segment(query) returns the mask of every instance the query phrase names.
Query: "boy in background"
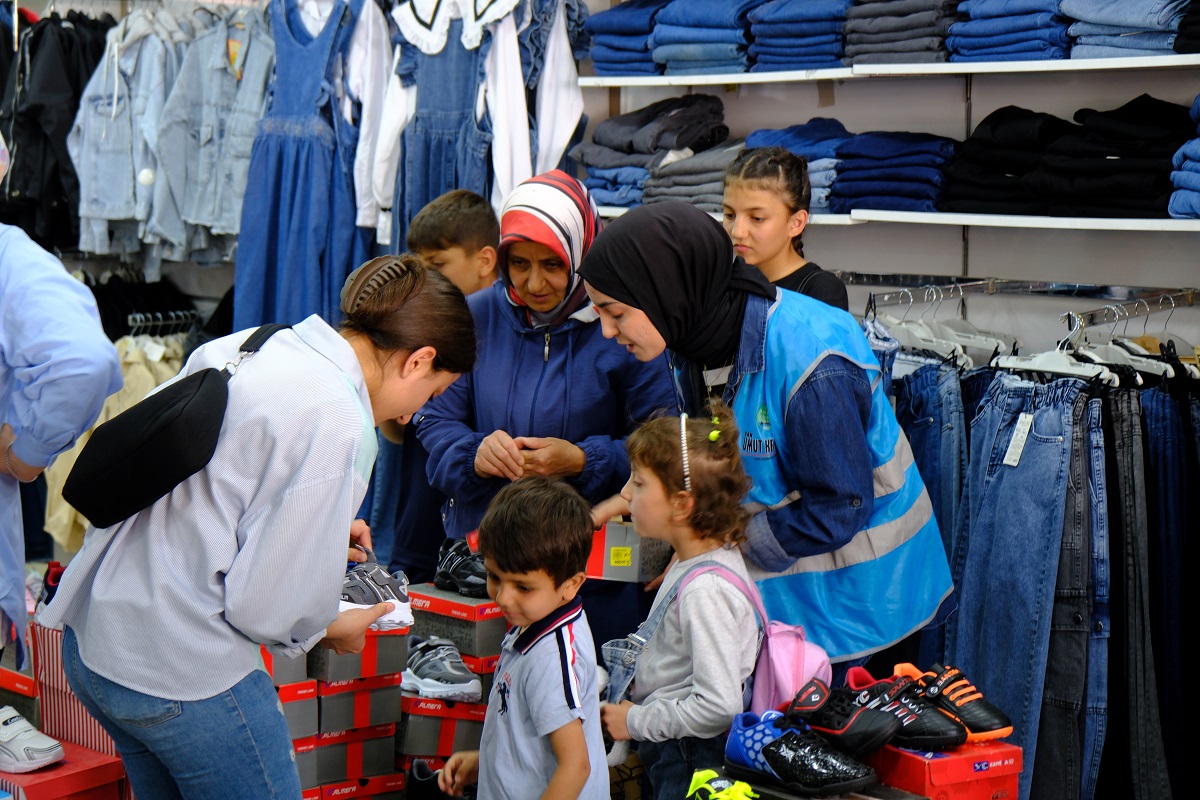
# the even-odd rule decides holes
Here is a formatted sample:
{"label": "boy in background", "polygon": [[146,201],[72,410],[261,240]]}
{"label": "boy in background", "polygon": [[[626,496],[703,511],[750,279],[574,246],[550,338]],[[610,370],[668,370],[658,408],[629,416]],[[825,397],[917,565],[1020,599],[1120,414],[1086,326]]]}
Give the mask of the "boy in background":
{"label": "boy in background", "polygon": [[493,500],[479,527],[479,546],[487,572],[487,590],[511,626],[504,638],[486,714],[480,750],[455,753],[441,772],[438,785],[446,793],[459,797],[465,785],[478,781],[480,798],[579,798],[606,800],[610,793],[600,722],[595,647],[578,594],[591,545],[593,526],[589,504],[566,483],[541,477],[524,477],[506,486]]}
{"label": "boy in background", "polygon": [[[369,519],[376,547],[391,541],[388,572],[403,570],[411,584],[433,582],[444,531],[440,511],[446,496],[429,485],[425,470],[429,454],[414,432],[421,419],[418,412],[407,425],[385,424],[379,428],[388,442],[381,441],[370,504],[362,513]],[[427,204],[411,221],[406,246],[451,280],[466,296],[488,287],[497,279],[497,250],[500,235],[499,224],[490,202],[474,192],[460,189],[445,193]]]}

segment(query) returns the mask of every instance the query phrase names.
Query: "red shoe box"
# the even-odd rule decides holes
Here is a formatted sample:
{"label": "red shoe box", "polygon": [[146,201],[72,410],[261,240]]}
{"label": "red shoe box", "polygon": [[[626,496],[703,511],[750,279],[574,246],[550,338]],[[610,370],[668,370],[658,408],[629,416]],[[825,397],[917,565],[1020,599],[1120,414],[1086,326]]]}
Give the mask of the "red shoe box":
{"label": "red shoe box", "polygon": [[293,742],[297,757],[297,764],[301,771],[302,784],[305,788],[391,773],[394,769],[394,755],[396,723],[390,723],[367,728],[320,734]]}
{"label": "red shoe box", "polygon": [[321,787],[321,800],[338,800],[351,797],[372,797],[376,800],[402,800],[406,774],[400,772],[385,775],[325,785]]}
{"label": "red shoe box", "polygon": [[294,658],[285,656],[274,656],[266,646],[260,646],[263,663],[265,670],[272,678],[274,685],[279,686],[302,682],[314,676],[308,674],[306,653]]}
{"label": "red shoe box", "polygon": [[431,583],[409,587],[409,594],[415,622],[412,632],[424,638],[435,636],[452,641],[464,657],[468,655],[484,658],[499,655],[502,640],[507,630],[507,624],[497,605],[488,598],[471,598],[437,588]]}
{"label": "red shoe box", "polygon": [[460,654],[465,665],[469,671],[475,674],[480,678],[482,703],[486,704],[486,699],[490,695],[494,680],[494,676],[500,655],[482,657]]}
{"label": "red shoe box", "polygon": [[482,733],[487,706],[482,704],[448,702],[429,698],[406,696],[400,702],[404,715],[397,737],[396,753],[403,756],[428,756],[445,757],[461,750],[478,749]]}
{"label": "red shoe box", "polygon": [[319,730],[323,733],[341,731],[397,722],[401,719],[401,675],[397,673],[360,679],[334,682],[318,681]]}
{"label": "red shoe box", "polygon": [[125,774],[120,758],[92,750],[63,740],[64,757],[61,761],[28,773],[18,774],[0,772],[0,789],[10,792],[15,800],[120,800]]}
{"label": "red shoe box", "polygon": [[937,800],[1016,800],[1018,796],[1018,781],[1022,766],[1022,752],[1020,747],[1004,742],[969,743],[943,752],[911,751],[889,745],[863,758],[864,762],[875,768],[882,783]]}
{"label": "red shoe box", "polygon": [[348,654],[340,655],[326,648],[317,646],[308,654],[307,671],[309,676],[323,681],[332,682],[403,672],[407,668],[409,627],[383,632],[368,630],[364,650],[359,654]]}

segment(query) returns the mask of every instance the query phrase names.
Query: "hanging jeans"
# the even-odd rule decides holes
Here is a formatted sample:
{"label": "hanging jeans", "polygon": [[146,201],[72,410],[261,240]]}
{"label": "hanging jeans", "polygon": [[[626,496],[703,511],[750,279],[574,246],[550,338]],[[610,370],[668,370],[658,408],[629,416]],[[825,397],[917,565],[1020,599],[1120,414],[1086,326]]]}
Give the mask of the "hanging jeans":
{"label": "hanging jeans", "polygon": [[1109,488],[1105,438],[1102,422],[1104,400],[1095,397],[1089,403],[1088,414],[1089,481],[1091,540],[1091,571],[1089,584],[1091,599],[1091,614],[1087,661],[1087,673],[1084,699],[1083,772],[1080,800],[1090,800],[1094,797],[1107,728],[1109,671],[1109,654],[1111,623],[1110,610],[1111,577],[1108,492]]}
{"label": "hanging jeans", "polygon": [[[969,466],[955,534],[951,567],[959,598],[958,613],[947,620],[947,659],[987,689],[989,700],[1006,711],[1015,726],[1011,741],[1030,755],[1035,752],[1047,659],[1058,557],[1062,539],[1068,461],[1072,431],[1072,408],[1085,383],[1076,379],[1061,379],[1042,386],[1002,372],[990,387],[971,429],[973,459]],[[1034,759],[1027,758],[1020,779],[1020,798],[1028,798]]]}
{"label": "hanging jeans", "polygon": [[1178,400],[1164,387],[1155,387],[1142,392],[1142,405],[1146,431],[1146,475],[1149,528],[1150,584],[1156,588],[1150,596],[1151,628],[1160,698],[1169,699],[1160,709],[1168,770],[1176,794],[1180,794],[1186,774],[1188,728],[1186,707],[1175,700],[1186,695],[1183,646],[1184,639],[1182,578],[1184,574],[1183,553],[1186,460],[1182,420]]}
{"label": "hanging jeans", "polygon": [[1030,796],[1036,800],[1056,800],[1079,797],[1083,768],[1084,699],[1087,681],[1090,610],[1087,581],[1091,568],[1090,548],[1089,449],[1089,397],[1082,392],[1075,399],[1072,410],[1071,432],[1064,519],[1051,618],[1050,635]]}
{"label": "hanging jeans", "polygon": [[268,322],[296,323],[317,312],[333,323],[340,317],[338,296],[347,273],[367,256],[367,238],[355,225],[355,204],[352,175],[357,130],[343,118],[334,93],[335,67],[346,52],[363,0],[336,0],[324,27],[315,38],[306,32],[295,3],[271,0],[270,9],[276,52],[276,76],[271,89],[271,100],[254,142],[237,253],[234,300],[234,329],[242,329]]}
{"label": "hanging jeans", "polygon": [[1146,488],[1141,397],[1135,389],[1116,390],[1105,405],[1106,457],[1108,464],[1112,582],[1114,589],[1110,604],[1113,621],[1109,648],[1116,657],[1109,660],[1109,719],[1096,786],[1097,799],[1165,800],[1171,797],[1160,720],[1158,692],[1155,682],[1155,660],[1150,635],[1150,594],[1148,558]]}

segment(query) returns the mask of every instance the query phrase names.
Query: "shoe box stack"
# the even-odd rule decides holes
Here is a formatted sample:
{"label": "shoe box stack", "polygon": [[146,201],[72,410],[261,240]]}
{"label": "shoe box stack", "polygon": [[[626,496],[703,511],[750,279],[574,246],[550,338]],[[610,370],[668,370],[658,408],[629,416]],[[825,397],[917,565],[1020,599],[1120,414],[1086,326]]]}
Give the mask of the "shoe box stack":
{"label": "shoe box stack", "polygon": [[394,756],[396,724],[400,715],[400,681],[407,659],[407,628],[383,632],[369,631],[363,653],[340,655],[318,646],[304,659],[272,658],[264,648],[264,663],[277,688],[293,740],[304,798],[370,796],[383,800],[397,796],[403,786],[403,774],[396,769]]}
{"label": "shoe box stack", "polygon": [[[464,594],[452,584],[447,588],[439,588],[434,583],[409,587],[410,600],[414,618],[413,642],[416,647],[436,647],[424,663],[411,663],[402,700],[403,714],[397,739],[397,762],[410,767],[414,757],[436,762],[459,750],[479,748],[487,702],[481,702],[490,692],[502,639],[508,627],[497,605],[486,598]],[[467,591],[478,595],[480,586],[470,586]],[[429,673],[427,679],[413,672]]]}
{"label": "shoe box stack", "polygon": [[63,631],[45,627],[33,621],[28,628],[37,693],[41,733],[61,741],[64,752],[63,760],[26,774],[0,773],[0,798],[6,790],[17,800],[52,798],[69,800],[135,800],[114,743],[101,726],[91,717],[70,688],[63,668],[62,655]]}

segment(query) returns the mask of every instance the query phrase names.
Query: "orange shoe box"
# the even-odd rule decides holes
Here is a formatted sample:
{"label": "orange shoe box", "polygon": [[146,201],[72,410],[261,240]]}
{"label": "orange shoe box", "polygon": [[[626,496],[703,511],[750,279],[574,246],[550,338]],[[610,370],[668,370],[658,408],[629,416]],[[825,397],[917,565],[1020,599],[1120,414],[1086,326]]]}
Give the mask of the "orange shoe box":
{"label": "orange shoe box", "polygon": [[1002,742],[969,743],[943,752],[913,751],[894,747],[889,745],[863,758],[864,762],[875,768],[881,783],[937,800],[1017,800],[1019,775],[1022,769],[1022,751],[1020,747]]}

